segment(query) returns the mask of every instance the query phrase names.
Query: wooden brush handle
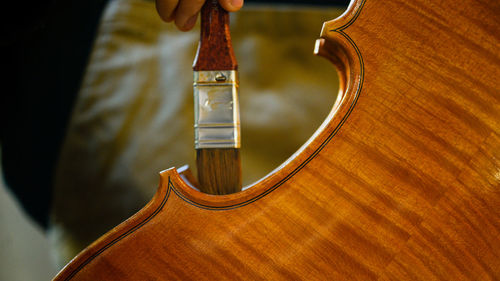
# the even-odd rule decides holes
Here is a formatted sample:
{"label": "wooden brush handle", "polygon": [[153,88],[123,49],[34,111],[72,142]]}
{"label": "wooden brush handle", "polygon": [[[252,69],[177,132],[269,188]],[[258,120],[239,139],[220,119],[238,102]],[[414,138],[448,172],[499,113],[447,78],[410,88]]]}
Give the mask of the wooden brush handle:
{"label": "wooden brush handle", "polygon": [[194,62],[193,69],[197,71],[226,70],[237,70],[237,64],[232,46],[229,25],[229,13],[221,7],[217,0],[207,0],[203,6],[201,12],[201,29],[200,40],[196,57]]}

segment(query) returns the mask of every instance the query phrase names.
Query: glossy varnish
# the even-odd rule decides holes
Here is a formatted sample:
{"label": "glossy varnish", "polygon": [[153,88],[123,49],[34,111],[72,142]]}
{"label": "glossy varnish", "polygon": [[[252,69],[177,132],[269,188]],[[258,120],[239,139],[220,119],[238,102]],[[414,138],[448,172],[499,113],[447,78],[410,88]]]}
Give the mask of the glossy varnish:
{"label": "glossy varnish", "polygon": [[341,99],[316,135],[289,161],[266,178],[242,192],[224,196],[212,196],[192,190],[173,169],[161,173],[160,189],[151,202],[139,213],[111,231],[86,249],[57,276],[56,280],[218,280],[222,279],[271,280],[500,280],[500,4],[495,0],[478,2],[468,1],[389,1],[358,0],[353,2],[343,17],[325,24],[316,51],[337,65],[342,79]]}

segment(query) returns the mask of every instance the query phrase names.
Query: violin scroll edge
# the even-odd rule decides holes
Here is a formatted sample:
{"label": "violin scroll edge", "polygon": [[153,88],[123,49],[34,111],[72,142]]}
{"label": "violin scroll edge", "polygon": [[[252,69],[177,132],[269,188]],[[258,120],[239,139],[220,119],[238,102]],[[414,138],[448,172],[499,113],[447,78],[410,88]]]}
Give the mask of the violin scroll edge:
{"label": "violin scroll edge", "polygon": [[346,12],[341,16],[331,21],[325,22],[321,34],[321,39],[317,40],[314,54],[324,57],[336,67],[339,78],[339,90],[336,101],[327,117],[311,137],[291,156],[285,162],[258,181],[246,187],[240,192],[227,195],[212,195],[203,193],[193,188],[174,170],[170,170],[176,193],[183,199],[193,205],[206,209],[221,210],[237,208],[249,204],[258,200],[271,192],[295,175],[325,147],[333,138],[352,112],[361,93],[364,75],[364,65],[361,53],[353,40],[343,30],[353,23],[361,11],[365,0],[356,0],[351,2]]}

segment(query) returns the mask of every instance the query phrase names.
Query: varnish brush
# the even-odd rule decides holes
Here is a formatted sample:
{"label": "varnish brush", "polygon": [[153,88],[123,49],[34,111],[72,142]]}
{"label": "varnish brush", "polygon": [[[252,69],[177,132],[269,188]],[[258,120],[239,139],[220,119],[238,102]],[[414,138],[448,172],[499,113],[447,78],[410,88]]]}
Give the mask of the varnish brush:
{"label": "varnish brush", "polygon": [[197,164],[199,188],[202,192],[220,195],[234,193],[241,190],[240,129],[240,123],[238,97],[237,65],[232,46],[229,28],[229,14],[219,4],[217,0],[207,0],[201,10],[201,31],[198,49],[193,67],[194,73],[195,133],[195,145],[197,157]]}

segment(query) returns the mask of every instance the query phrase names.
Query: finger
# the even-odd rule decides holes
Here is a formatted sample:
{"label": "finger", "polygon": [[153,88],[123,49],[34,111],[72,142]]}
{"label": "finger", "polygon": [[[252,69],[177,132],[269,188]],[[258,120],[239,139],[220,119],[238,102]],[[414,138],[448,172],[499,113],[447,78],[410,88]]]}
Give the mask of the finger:
{"label": "finger", "polygon": [[191,29],[195,25],[198,13],[206,0],[180,0],[177,8],[175,14],[175,23],[178,28],[183,31],[187,31]]}
{"label": "finger", "polygon": [[244,1],[245,0],[219,0],[220,5],[226,10],[230,12],[235,12],[242,8]]}
{"label": "finger", "polygon": [[163,21],[169,22],[173,20],[174,18],[174,13],[179,1],[180,0],[156,0],[156,8],[158,13]]}
{"label": "finger", "polygon": [[180,26],[176,24],[179,30],[184,31],[188,31],[192,29],[195,26],[198,16],[199,13],[197,13],[189,18],[183,26]]}

